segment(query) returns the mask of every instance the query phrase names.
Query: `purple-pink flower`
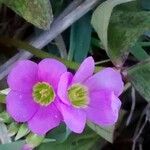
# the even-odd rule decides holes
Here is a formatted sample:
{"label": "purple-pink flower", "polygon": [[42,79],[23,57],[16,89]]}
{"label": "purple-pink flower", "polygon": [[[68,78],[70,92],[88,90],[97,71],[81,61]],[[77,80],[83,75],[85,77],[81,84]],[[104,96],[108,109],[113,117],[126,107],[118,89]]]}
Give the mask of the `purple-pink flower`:
{"label": "purple-pink flower", "polygon": [[77,133],[81,133],[85,127],[86,121],[90,121],[96,124],[103,126],[107,126],[112,125],[117,121],[118,117],[119,110],[121,105],[121,101],[119,100],[118,96],[122,93],[124,85],[121,76],[119,72],[111,68],[107,68],[93,75],[94,69],[94,61],[92,57],[88,57],[88,58],[84,60],[80,67],[74,76],[70,73],[66,72],[61,76],[57,92],[61,102],[57,102],[57,105],[63,117],[63,119],[66,124],[70,129],[71,130]]}
{"label": "purple-pink flower", "polygon": [[20,122],[27,122],[29,127],[31,131],[39,135],[43,135],[51,129],[59,125],[59,124],[62,120],[62,117],[59,111],[56,106],[56,102],[58,99],[57,93],[58,83],[62,74],[67,71],[67,69],[64,64],[54,59],[44,59],[38,64],[28,60],[23,60],[18,62],[14,68],[13,68],[8,77],[8,83],[9,87],[11,90],[9,94],[7,96],[6,104],[8,113],[13,117],[15,121]]}
{"label": "purple-pink flower", "polygon": [[118,97],[122,93],[124,85],[121,76],[119,72],[111,68],[107,68],[93,75],[94,71],[94,61],[92,57],[88,57],[82,64],[74,76],[69,72],[67,72],[67,69],[64,64],[54,59],[44,59],[38,64],[28,60],[19,61],[9,74],[8,79],[8,84],[11,90],[7,97],[6,101],[7,109],[8,113],[13,117],[15,121],[20,122],[27,122],[29,128],[33,132],[39,135],[43,135],[53,128],[59,125],[63,120],[69,128],[73,131],[77,133],[81,133],[85,127],[86,121],[90,121],[94,123],[99,125],[106,126],[113,125],[117,120],[121,102]]}

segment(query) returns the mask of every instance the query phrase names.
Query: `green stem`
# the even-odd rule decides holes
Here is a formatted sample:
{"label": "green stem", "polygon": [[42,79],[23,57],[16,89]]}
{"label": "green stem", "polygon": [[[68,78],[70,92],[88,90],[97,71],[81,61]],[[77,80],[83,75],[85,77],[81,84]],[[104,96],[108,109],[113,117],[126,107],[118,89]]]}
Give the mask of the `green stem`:
{"label": "green stem", "polygon": [[150,46],[150,42],[140,42],[138,43],[142,46],[149,47]]}
{"label": "green stem", "polygon": [[110,59],[106,59],[106,60],[96,62],[95,65],[100,65],[105,63],[110,62]]}
{"label": "green stem", "polygon": [[[29,44],[26,42],[21,41],[21,40],[9,38],[3,38],[5,37],[1,38],[0,39],[0,43],[1,43],[8,46],[13,46],[17,48],[25,50],[29,52],[38,57],[43,59],[44,58],[54,58],[62,62],[63,63],[69,68],[73,70],[77,70],[80,64],[79,64],[75,62],[64,59],[56,56],[52,54],[50,54],[34,47]],[[102,67],[95,67],[96,72],[102,69]]]}

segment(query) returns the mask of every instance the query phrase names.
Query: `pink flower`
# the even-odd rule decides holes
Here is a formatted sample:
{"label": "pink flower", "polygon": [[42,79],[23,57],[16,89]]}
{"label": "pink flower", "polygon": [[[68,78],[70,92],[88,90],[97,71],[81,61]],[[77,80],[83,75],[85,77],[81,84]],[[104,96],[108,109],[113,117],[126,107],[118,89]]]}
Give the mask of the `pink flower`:
{"label": "pink flower", "polygon": [[124,84],[123,83],[120,73],[115,70],[111,68],[107,68],[93,75],[94,69],[94,61],[92,57],[88,57],[88,58],[84,60],[80,67],[74,76],[71,73],[67,72],[62,75],[58,86],[58,92],[57,90],[58,95],[61,100],[62,101],[57,104],[59,109],[62,114],[64,121],[69,128],[73,131],[77,133],[81,133],[83,130],[85,126],[85,124],[87,120],[99,125],[103,126],[107,126],[112,125],[116,122],[118,118],[118,114],[121,104],[120,100],[119,100],[118,96],[122,93]]}
{"label": "pink flower", "polygon": [[28,60],[19,61],[14,68],[13,68],[8,77],[8,84],[11,90],[7,97],[6,103],[7,105],[7,110],[9,114],[13,117],[15,121],[20,122],[27,122],[29,127],[31,131],[39,135],[43,135],[51,129],[57,126],[58,126],[62,119],[62,117],[59,111],[56,106],[56,102],[58,98],[56,93],[60,77],[63,73],[67,71],[66,67],[61,63],[58,61],[54,59],[44,59],[38,64]]}

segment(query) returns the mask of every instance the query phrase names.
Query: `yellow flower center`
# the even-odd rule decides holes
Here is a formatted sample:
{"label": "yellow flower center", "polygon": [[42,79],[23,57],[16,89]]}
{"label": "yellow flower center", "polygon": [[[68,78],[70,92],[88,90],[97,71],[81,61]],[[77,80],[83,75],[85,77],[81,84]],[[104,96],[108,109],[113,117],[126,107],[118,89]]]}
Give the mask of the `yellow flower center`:
{"label": "yellow flower center", "polygon": [[35,102],[43,106],[46,106],[53,102],[55,98],[55,93],[52,87],[52,86],[47,83],[43,82],[38,82],[38,83],[34,85],[33,90],[33,91],[32,95]]}
{"label": "yellow flower center", "polygon": [[87,106],[89,102],[88,95],[88,91],[87,87],[84,86],[79,84],[75,84],[71,86],[68,90],[68,97],[73,106],[79,108],[83,108]]}

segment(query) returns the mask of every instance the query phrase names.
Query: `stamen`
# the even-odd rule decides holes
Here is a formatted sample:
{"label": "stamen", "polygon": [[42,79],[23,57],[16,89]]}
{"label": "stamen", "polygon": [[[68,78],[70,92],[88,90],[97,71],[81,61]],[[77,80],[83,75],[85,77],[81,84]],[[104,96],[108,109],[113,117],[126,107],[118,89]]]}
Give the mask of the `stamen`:
{"label": "stamen", "polygon": [[55,93],[52,86],[45,82],[38,82],[38,83],[34,85],[33,90],[33,91],[32,95],[35,102],[43,106],[46,106],[53,102],[55,98]]}
{"label": "stamen", "polygon": [[68,97],[73,106],[80,108],[83,108],[87,106],[89,102],[88,95],[88,91],[87,87],[84,86],[79,84],[75,84],[71,86],[68,90]]}

